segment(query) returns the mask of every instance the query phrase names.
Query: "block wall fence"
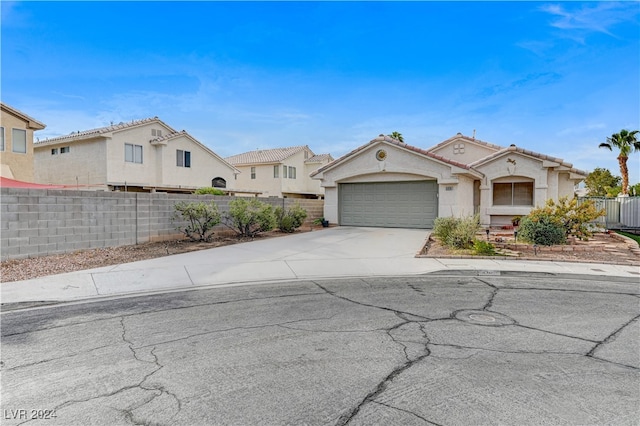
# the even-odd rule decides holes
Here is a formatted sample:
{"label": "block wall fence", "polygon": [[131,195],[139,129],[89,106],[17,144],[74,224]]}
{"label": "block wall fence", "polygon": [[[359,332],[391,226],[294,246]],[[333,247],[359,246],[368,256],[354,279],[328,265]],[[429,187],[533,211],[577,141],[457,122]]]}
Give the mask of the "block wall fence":
{"label": "block wall fence", "polygon": [[[16,259],[71,252],[83,249],[139,244],[156,241],[179,238],[184,235],[177,229],[183,222],[173,222],[174,206],[179,201],[215,201],[221,213],[227,212],[230,201],[239,197],[184,194],[82,191],[10,188],[0,188],[0,248],[2,260]],[[280,198],[257,198],[262,202],[287,208],[297,203],[309,213],[304,226],[309,226],[313,219],[323,216],[323,200]],[[229,231],[225,225],[217,225],[216,232]]]}

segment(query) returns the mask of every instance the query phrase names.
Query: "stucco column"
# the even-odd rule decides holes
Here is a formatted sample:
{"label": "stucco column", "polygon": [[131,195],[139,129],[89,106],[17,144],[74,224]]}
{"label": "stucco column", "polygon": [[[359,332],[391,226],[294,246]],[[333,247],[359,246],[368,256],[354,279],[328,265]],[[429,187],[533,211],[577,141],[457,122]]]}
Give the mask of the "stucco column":
{"label": "stucco column", "polygon": [[544,206],[548,197],[548,188],[547,169],[543,167],[543,172],[536,176],[534,184],[535,191],[534,196],[534,203],[536,207]]}
{"label": "stucco column", "polygon": [[480,224],[484,227],[488,227],[490,224],[490,218],[489,209],[493,203],[490,189],[492,188],[487,184],[487,180],[486,178],[481,181],[480,190],[480,207],[479,216]]}

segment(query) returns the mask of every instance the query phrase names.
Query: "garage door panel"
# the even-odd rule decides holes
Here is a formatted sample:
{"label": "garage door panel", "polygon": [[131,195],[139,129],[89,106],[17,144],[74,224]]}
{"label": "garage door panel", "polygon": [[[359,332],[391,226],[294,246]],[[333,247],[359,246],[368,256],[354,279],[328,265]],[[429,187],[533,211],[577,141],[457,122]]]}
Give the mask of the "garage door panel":
{"label": "garage door panel", "polygon": [[341,225],[358,226],[429,228],[433,227],[433,221],[437,216],[437,183],[433,181],[413,181],[407,182],[353,183],[341,184],[339,188],[339,199],[340,221]]}

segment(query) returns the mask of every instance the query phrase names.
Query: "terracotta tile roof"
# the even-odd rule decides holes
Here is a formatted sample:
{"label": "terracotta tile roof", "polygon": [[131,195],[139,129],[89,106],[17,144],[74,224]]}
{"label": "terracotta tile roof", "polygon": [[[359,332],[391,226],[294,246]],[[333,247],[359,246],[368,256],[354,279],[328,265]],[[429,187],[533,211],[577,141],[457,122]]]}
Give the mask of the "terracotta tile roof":
{"label": "terracotta tile roof", "polygon": [[225,158],[226,161],[234,165],[258,164],[275,163],[281,162],[293,155],[305,149],[310,149],[306,146],[293,146],[295,147],[290,147],[250,151]]}
{"label": "terracotta tile roof", "polygon": [[28,122],[29,129],[40,130],[44,129],[46,126],[45,124],[35,119],[21,111],[3,102],[0,102],[0,108],[1,108],[10,113],[17,116],[23,120]]}
{"label": "terracotta tile roof", "polygon": [[113,125],[81,131],[73,132],[71,134],[43,140],[33,143],[36,145],[70,141],[68,142],[84,139],[93,136],[98,136],[102,134],[114,132],[147,124],[155,122],[161,123],[175,133],[175,130],[162,121],[157,117],[151,117],[153,118],[148,118],[126,122],[122,122]]}
{"label": "terracotta tile roof", "polygon": [[504,155],[510,152],[518,153],[542,160],[554,162],[568,168],[573,173],[574,173],[586,176],[588,173],[579,169],[573,168],[573,164],[566,162],[562,159],[550,156],[521,148],[514,145],[502,149],[481,159],[469,164],[470,167],[474,168],[486,163],[494,159]]}
{"label": "terracotta tile roof", "polygon": [[314,176],[332,167],[366,149],[372,145],[381,142],[385,142],[409,150],[416,152],[420,154],[448,164],[467,170],[472,170],[469,166],[465,164],[457,162],[451,160],[423,149],[412,146],[401,142],[389,136],[381,135],[380,136],[346,154],[326,165],[311,173],[310,176]]}
{"label": "terracotta tile roof", "polygon": [[334,160],[331,154],[317,154],[305,160],[305,163],[321,163],[329,161],[329,162]]}
{"label": "terracotta tile roof", "polygon": [[504,148],[501,146],[490,143],[477,139],[463,135],[459,132],[458,134],[428,149],[427,151],[433,151],[438,149],[441,147],[446,145],[455,140],[460,139],[483,146],[493,149],[497,151]]}

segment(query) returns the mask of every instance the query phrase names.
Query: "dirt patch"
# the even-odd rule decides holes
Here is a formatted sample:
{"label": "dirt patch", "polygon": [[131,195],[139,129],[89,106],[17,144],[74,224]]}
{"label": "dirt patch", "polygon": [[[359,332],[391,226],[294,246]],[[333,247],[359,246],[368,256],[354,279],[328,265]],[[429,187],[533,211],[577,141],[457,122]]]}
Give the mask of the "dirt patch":
{"label": "dirt patch", "polygon": [[[147,243],[135,245],[82,250],[69,253],[14,260],[8,260],[1,263],[1,271],[0,282],[7,282],[23,280],[46,276],[143,260],[236,244],[256,240],[280,237],[293,234],[284,233],[277,231],[272,231],[258,235],[254,238],[239,237],[234,235],[217,237],[208,242],[194,242],[184,239]],[[296,231],[295,233],[308,232],[312,229],[307,226]],[[314,227],[313,231],[323,229]]]}

